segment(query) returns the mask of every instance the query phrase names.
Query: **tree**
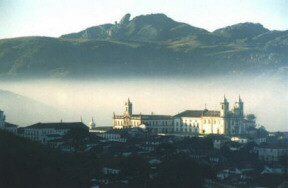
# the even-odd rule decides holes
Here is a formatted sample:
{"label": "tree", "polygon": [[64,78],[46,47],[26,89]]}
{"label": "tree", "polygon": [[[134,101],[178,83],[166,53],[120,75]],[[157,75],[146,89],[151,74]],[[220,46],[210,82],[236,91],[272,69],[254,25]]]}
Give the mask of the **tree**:
{"label": "tree", "polygon": [[150,168],[148,163],[142,157],[138,156],[130,156],[132,157],[125,158],[121,160],[119,164],[121,171],[120,173],[123,178],[129,178],[131,179],[131,183],[130,181],[132,187],[145,187],[146,182],[150,181],[149,180],[149,176]]}
{"label": "tree", "polygon": [[268,131],[265,130],[267,129],[263,126],[260,126],[258,129],[257,134],[261,136],[267,136],[268,135]]}
{"label": "tree", "polygon": [[201,187],[201,183],[203,179],[208,178],[214,178],[215,176],[214,172],[207,166],[201,165],[195,162],[191,159],[185,157],[179,156],[179,158],[175,158],[172,160],[168,160],[164,162],[160,165],[158,170],[158,174],[149,187],[163,187],[170,188],[175,187],[184,188],[197,187]]}
{"label": "tree", "polygon": [[84,149],[85,145],[85,140],[89,135],[89,131],[85,129],[81,128],[73,128],[66,134],[65,139],[66,137],[69,141],[69,142],[76,152],[81,151],[79,150]]}
{"label": "tree", "polygon": [[255,114],[247,114],[246,117],[247,120],[251,121],[255,121],[256,119],[256,118]]}

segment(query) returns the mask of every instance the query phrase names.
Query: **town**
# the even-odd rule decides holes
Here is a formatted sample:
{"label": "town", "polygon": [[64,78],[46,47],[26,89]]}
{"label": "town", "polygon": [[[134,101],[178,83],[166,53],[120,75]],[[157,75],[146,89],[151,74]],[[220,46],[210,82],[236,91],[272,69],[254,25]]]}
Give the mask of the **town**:
{"label": "town", "polygon": [[229,188],[244,187],[276,187],[281,188],[288,187],[288,132],[270,132],[263,126],[257,125],[255,114],[244,114],[244,104],[240,95],[231,110],[229,106],[229,102],[225,96],[219,104],[219,109],[187,110],[174,115],[142,114],[133,114],[133,103],[128,98],[124,105],[124,112],[120,115],[113,114],[111,127],[97,126],[93,118],[88,126],[81,122],[64,122],[44,123],[40,122],[26,127],[22,127],[6,122],[4,112],[0,110],[0,127],[5,133],[33,141],[51,149],[66,153],[76,154],[91,153],[97,158],[99,165],[95,165],[99,173],[92,174],[89,180],[89,186],[95,188],[104,187],[204,187],[208,188],[217,187]]}

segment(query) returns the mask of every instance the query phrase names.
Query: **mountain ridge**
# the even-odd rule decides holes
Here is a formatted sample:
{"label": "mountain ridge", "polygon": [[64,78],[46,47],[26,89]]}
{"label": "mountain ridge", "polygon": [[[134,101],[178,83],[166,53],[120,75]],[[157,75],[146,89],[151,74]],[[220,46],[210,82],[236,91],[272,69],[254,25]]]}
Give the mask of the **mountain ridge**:
{"label": "mountain ridge", "polygon": [[0,40],[0,77],[18,78],[23,77],[36,77],[71,78],[88,76],[93,77],[128,77],[191,76],[255,74],[270,73],[287,75],[288,59],[288,31],[271,31],[261,25],[247,22],[225,27],[212,32],[183,23],[175,21],[163,14],[139,15],[130,20],[131,15],[127,14],[117,23],[90,27],[77,33],[65,34],[58,38],[44,37],[26,37]]}

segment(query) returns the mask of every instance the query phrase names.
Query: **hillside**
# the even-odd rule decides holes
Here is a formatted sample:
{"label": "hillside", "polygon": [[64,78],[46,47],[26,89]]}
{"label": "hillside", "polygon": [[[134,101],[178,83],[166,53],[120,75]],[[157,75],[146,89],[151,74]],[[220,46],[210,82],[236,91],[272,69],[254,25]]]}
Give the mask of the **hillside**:
{"label": "hillside", "polygon": [[226,75],[237,74],[261,74],[265,73],[280,74],[286,74],[288,58],[288,31],[269,31],[260,24],[248,23],[242,23],[230,26],[211,32],[183,23],[177,22],[163,14],[143,15],[130,19],[130,13],[123,17],[119,23],[102,25],[88,28],[78,33],[66,34],[59,38],[39,37],[26,37],[0,40],[0,76],[11,78],[32,77],[52,77],[56,78],[71,77],[123,77],[136,76],[140,77],[163,76],[167,75],[172,76]]}
{"label": "hillside", "polygon": [[6,118],[7,121],[22,126],[26,125],[30,125],[37,122],[49,121],[49,122],[53,120],[56,121],[60,121],[61,117],[57,117],[62,113],[57,110],[42,103],[26,97],[7,91],[1,90],[0,88],[0,98],[6,100],[0,100],[0,110],[4,111]]}

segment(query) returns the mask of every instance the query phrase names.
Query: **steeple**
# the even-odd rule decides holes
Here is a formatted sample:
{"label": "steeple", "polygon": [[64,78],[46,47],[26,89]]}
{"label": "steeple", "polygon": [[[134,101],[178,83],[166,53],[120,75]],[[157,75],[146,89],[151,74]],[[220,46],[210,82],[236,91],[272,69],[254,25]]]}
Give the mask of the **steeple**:
{"label": "steeple", "polygon": [[129,97],[126,103],[125,102],[125,107],[124,116],[131,116],[132,114],[132,102],[131,104]]}
{"label": "steeple", "polygon": [[244,104],[239,94],[238,104],[240,113],[240,114],[243,118],[244,115]]}
{"label": "steeple", "polygon": [[239,93],[239,97],[238,101],[239,103],[243,103],[242,99],[241,98],[240,94]]}
{"label": "steeple", "polygon": [[229,104],[226,98],[225,93],[224,96],[223,102],[220,103],[220,116],[222,117],[226,117],[228,115],[229,111]]}
{"label": "steeple", "polygon": [[224,103],[228,103],[227,99],[226,98],[225,93],[224,96],[224,101],[223,99]]}
{"label": "steeple", "polygon": [[96,128],[96,125],[94,121],[93,116],[92,119],[90,123],[89,124],[89,128],[93,130],[94,129]]}

